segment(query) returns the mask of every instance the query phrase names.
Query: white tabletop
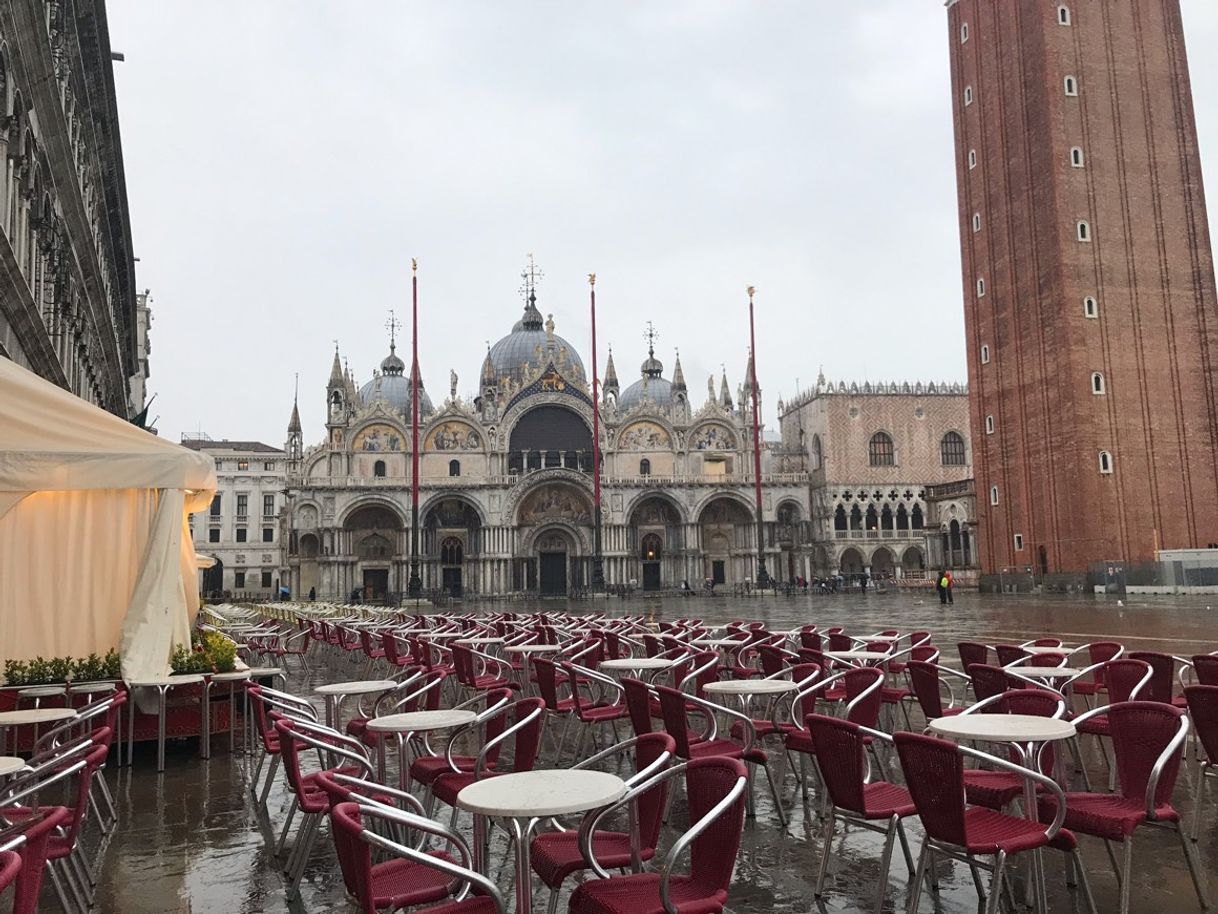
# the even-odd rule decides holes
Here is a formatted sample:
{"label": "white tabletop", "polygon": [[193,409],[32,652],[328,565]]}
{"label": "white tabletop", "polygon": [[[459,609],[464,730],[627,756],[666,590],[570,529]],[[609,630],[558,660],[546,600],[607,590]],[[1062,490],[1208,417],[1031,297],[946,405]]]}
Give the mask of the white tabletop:
{"label": "white tabletop", "polygon": [[1070,654],[1074,649],[1062,646],[1057,647],[1045,646],[1026,646],[1021,649],[1032,655],[1045,654]]}
{"label": "white tabletop", "polygon": [[938,718],[929,722],[929,729],[940,735],[963,739],[970,739],[1005,742],[1044,742],[1071,738],[1076,735],[1075,725],[1069,721],[1030,715],[991,713],[977,713]]}
{"label": "white tabletop", "polygon": [[18,692],[19,697],[32,698],[37,698],[64,695],[66,691],[66,685],[46,685],[22,688]]}
{"label": "white tabletop", "polygon": [[19,757],[7,756],[0,756],[0,777],[4,777],[18,772],[25,768],[25,761]]}
{"label": "white tabletop", "polygon": [[392,680],[361,680],[320,685],[314,688],[315,693],[323,695],[349,695],[364,694],[391,690],[400,683]]}
{"label": "white tabletop", "polygon": [[435,640],[459,638],[465,638],[465,632],[442,632],[438,633],[426,633],[418,637],[429,640]]}
{"label": "white tabletop", "polygon": [[217,683],[241,681],[251,678],[251,671],[246,670],[236,671],[217,673],[212,676],[212,682]]}
{"label": "white tabletop", "polygon": [[503,643],[505,639],[503,637],[491,636],[464,638],[457,643],[464,644],[496,644]]}
{"label": "white tabletop", "polygon": [[707,683],[703,688],[705,692],[719,694],[742,695],[750,695],[777,694],[797,690],[797,684],[789,680],[757,679],[746,679],[744,680],[724,680]]}
{"label": "white tabletop", "polygon": [[251,668],[247,671],[251,678],[261,678],[280,675],[284,671],[279,667],[256,667]]}
{"label": "white tabletop", "polygon": [[507,817],[535,817],[560,815],[590,810],[613,803],[625,794],[626,786],[622,779],[609,773],[584,770],[544,769],[502,775],[478,781],[463,788],[457,796],[458,807],[478,814]]}
{"label": "white tabletop", "polygon": [[559,645],[545,644],[527,644],[523,645],[515,645],[506,647],[505,651],[509,653],[535,653],[558,652],[562,649]]}
{"label": "white tabletop", "polygon": [[204,676],[197,674],[178,674],[171,676],[128,681],[128,686],[145,687],[156,687],[198,684],[204,682]]}
{"label": "white tabletop", "polygon": [[73,683],[69,690],[74,694],[92,694],[115,691],[116,685],[112,682],[102,681],[100,682],[88,682],[77,684]]}
{"label": "white tabletop", "polygon": [[606,670],[638,670],[663,669],[673,665],[673,660],[656,657],[640,657],[638,658],[622,658],[605,660],[600,662],[599,667]]}
{"label": "white tabletop", "polygon": [[743,646],[749,643],[745,640],[741,639],[696,639],[688,643],[696,645],[708,647]]}
{"label": "white tabletop", "polygon": [[366,729],[373,732],[425,732],[464,725],[476,719],[477,713],[463,709],[436,709],[394,714],[373,718],[367,722]]}
{"label": "white tabletop", "polygon": [[1068,667],[1058,667],[1021,665],[1007,668],[1009,672],[1015,673],[1030,678],[1044,678],[1048,679],[1069,678],[1077,675],[1083,671]]}
{"label": "white tabletop", "polygon": [[825,656],[839,660],[855,660],[869,662],[883,661],[890,658],[891,654],[884,652],[861,650],[851,650],[847,651],[829,651],[825,652]]}
{"label": "white tabletop", "polygon": [[77,711],[66,708],[39,708],[37,709],[26,709],[0,712],[0,726],[14,726],[54,722],[76,717]]}

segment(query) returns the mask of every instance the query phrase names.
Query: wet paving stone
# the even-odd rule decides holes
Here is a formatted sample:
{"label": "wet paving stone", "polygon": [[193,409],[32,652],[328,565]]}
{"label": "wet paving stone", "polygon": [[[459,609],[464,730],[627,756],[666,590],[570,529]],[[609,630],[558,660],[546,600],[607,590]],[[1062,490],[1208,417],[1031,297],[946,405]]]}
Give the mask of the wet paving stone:
{"label": "wet paving stone", "polygon": [[[347,899],[327,826],[318,836],[298,898],[287,901],[280,863],[271,852],[291,800],[280,777],[263,812],[249,792],[250,765],[243,752],[230,753],[225,735],[214,737],[211,761],[199,760],[197,741],[170,742],[165,774],[156,774],[154,744],[138,746],[134,768],[107,769],[122,821],[105,850],[94,910],[107,914],[250,914],[296,912],[347,914],[357,909]],[[758,618],[781,630],[813,622],[823,627],[839,623],[860,636],[887,627],[931,630],[947,661],[955,664],[957,640],[1016,641],[1052,634],[1074,644],[1111,636],[1131,649],[1151,649],[1186,655],[1218,649],[1218,599],[1141,598],[1119,607],[1113,599],[985,597],[961,593],[953,606],[941,607],[933,597],[907,594],[732,598],[728,597],[543,604],[546,610],[648,612],[659,618],[699,617],[711,622]],[[850,912],[873,910],[883,836],[853,827],[836,829],[825,895],[819,900],[812,895],[821,849],[821,827],[813,804],[805,808],[789,772],[782,791],[793,808],[789,825],[780,826],[762,778],[758,780],[756,818],[747,820],[728,905],[733,913]],[[1137,832],[1131,912],[1185,912],[1200,910],[1178,841],[1171,833],[1148,829]],[[924,893],[919,911],[975,912],[979,904],[966,866],[944,862],[938,866],[939,895]],[[1099,911],[1117,910],[1117,884],[1100,841],[1083,835],[1080,841]],[[1048,850],[1045,861],[1051,912],[1085,911],[1082,894],[1065,886],[1065,855]],[[1198,850],[1210,887],[1218,891],[1218,791],[1209,791]],[[359,677],[360,667],[339,661],[315,662],[309,674],[294,673],[288,688],[308,696],[315,684]],[[899,850],[895,851],[885,910],[905,910],[909,878]],[[1190,825],[1197,771],[1188,763],[1182,768],[1173,800]],[[683,799],[678,798],[661,844],[661,854],[686,821]],[[1094,783],[1107,778],[1093,740],[1086,739],[1082,748]],[[491,849],[492,861],[509,861],[506,839],[497,834]],[[922,838],[914,819],[908,831],[915,860]],[[1017,858],[1012,871],[1022,900],[1023,868]],[[544,911],[548,892],[538,887],[534,910]],[[507,888],[512,868],[508,862],[496,876]],[[59,910],[50,890],[44,897],[44,911]],[[492,607],[523,611],[534,607],[513,602]],[[459,827],[468,833],[469,818],[462,815]]]}

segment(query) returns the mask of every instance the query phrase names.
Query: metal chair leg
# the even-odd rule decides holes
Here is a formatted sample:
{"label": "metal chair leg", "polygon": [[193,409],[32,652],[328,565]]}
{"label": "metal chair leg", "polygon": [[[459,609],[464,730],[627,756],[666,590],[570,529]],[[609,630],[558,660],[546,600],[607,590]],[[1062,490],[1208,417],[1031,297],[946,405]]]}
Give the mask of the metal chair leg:
{"label": "metal chair leg", "polygon": [[1203,910],[1208,909],[1209,905],[1202,874],[1200,868],[1196,849],[1177,823],[1174,828],[1180,839],[1189,869],[1200,904]]}
{"label": "metal chair leg", "polygon": [[924,839],[919,855],[915,875],[909,891],[909,898],[906,909],[906,914],[916,914],[921,895],[922,885],[926,875],[931,849],[930,839]]}
{"label": "metal chair leg", "polygon": [[998,914],[999,906],[1002,896],[1001,892],[1006,858],[1006,852],[999,851],[996,858],[994,874],[986,907],[986,914]]}
{"label": "metal chair leg", "polygon": [[1133,855],[1133,839],[1131,834],[1125,839],[1120,892],[1120,914],[1128,914],[1131,886],[1131,875]]}
{"label": "metal chair leg", "polygon": [[876,914],[882,914],[887,888],[896,829],[899,819],[894,816],[890,820],[886,834],[884,848],[881,857],[876,899]]}
{"label": "metal chair leg", "polygon": [[823,894],[823,885],[827,874],[836,817],[832,814],[826,817],[825,825],[822,832],[822,852],[813,895],[818,898]]}

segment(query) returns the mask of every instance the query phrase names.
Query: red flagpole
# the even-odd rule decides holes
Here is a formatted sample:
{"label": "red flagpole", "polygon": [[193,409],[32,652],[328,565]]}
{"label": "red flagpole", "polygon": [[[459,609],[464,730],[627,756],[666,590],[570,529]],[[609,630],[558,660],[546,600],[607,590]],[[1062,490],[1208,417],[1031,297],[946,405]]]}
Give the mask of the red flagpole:
{"label": "red flagpole", "polygon": [[597,276],[593,273],[588,276],[590,288],[591,325],[592,343],[592,397],[593,419],[593,478],[594,500],[594,550],[592,574],[592,583],[594,592],[603,589],[604,583],[602,545],[602,505],[599,436],[599,384],[597,350],[595,282]]}
{"label": "red flagpole", "polygon": [[419,492],[419,443],[418,436],[419,402],[418,327],[418,301],[417,260],[412,258],[412,368],[411,389],[412,493],[411,563],[408,590],[410,596],[417,598],[421,591],[421,580],[419,574],[418,512]]}
{"label": "red flagpole", "polygon": [[750,379],[753,417],[753,429],[754,463],[757,528],[758,566],[756,585],[763,589],[771,584],[765,565],[764,548],[764,532],[760,443],[757,371],[756,367],[757,353],[755,342],[753,297],[755,292],[754,287],[749,286],[747,291],[749,300],[750,355],[751,373]]}

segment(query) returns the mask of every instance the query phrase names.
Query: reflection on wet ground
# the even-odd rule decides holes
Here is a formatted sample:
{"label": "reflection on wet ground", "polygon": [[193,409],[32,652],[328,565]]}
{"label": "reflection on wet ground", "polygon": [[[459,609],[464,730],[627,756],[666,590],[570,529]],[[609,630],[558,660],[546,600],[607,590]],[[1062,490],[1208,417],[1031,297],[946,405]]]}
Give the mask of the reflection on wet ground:
{"label": "reflection on wet ground", "polygon": [[[157,776],[153,744],[138,749],[134,771],[110,768],[121,816],[120,830],[110,844],[100,879],[96,911],[129,914],[249,914],[256,912],[354,912],[347,899],[327,830],[323,830],[311,857],[299,900],[286,902],[280,867],[268,851],[290,802],[281,782],[271,794],[267,814],[257,810],[250,795],[244,755],[229,753],[226,738],[216,737],[210,762],[199,760],[195,743],[170,744],[166,774]],[[858,635],[889,627],[930,629],[953,663],[958,640],[1025,640],[1033,636],[1058,635],[1075,644],[1109,635],[1131,647],[1187,654],[1218,650],[1218,625],[1206,599],[1144,598],[1119,604],[1114,600],[985,597],[959,593],[954,605],[942,608],[933,596],[897,595],[636,600],[596,604],[597,609],[653,613],[659,617],[698,616],[715,623],[736,618],[762,619],[781,629],[808,623],[844,625]],[[838,829],[826,893],[820,904],[811,895],[820,851],[818,819],[797,802],[788,828],[778,826],[767,791],[757,790],[757,818],[748,821],[732,887],[730,909],[735,912],[871,911],[882,837],[856,828]],[[1138,831],[1131,911],[1193,911],[1198,906],[1180,848],[1172,834]],[[920,911],[972,912],[978,908],[968,869],[943,863],[939,868],[940,898],[923,897]],[[1099,840],[1080,838],[1100,912],[1117,910],[1117,884]],[[1218,813],[1211,790],[1197,848],[1210,882],[1218,891]],[[1046,855],[1051,911],[1085,910],[1080,894],[1065,887],[1062,855]],[[352,669],[340,664],[333,669],[316,662],[310,674],[293,676],[289,688],[304,695],[321,682],[352,678]],[[894,859],[887,909],[904,910],[908,877],[897,853]],[[1190,823],[1196,774],[1190,764],[1181,774],[1173,800]],[[1083,746],[1095,779],[1103,782],[1103,764],[1090,739]],[[505,841],[492,847],[492,860],[509,860]],[[679,826],[686,820],[678,804],[671,820]],[[921,835],[916,825],[910,830],[915,854]],[[546,891],[537,891],[537,910],[544,910]],[[795,790],[789,777],[784,790],[789,802]],[[568,608],[587,612],[594,604],[577,603]],[[505,886],[511,872],[510,862],[500,873]],[[49,892],[44,908],[58,910]],[[530,607],[518,602],[505,608],[522,611]]]}

